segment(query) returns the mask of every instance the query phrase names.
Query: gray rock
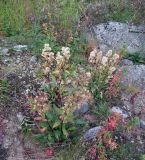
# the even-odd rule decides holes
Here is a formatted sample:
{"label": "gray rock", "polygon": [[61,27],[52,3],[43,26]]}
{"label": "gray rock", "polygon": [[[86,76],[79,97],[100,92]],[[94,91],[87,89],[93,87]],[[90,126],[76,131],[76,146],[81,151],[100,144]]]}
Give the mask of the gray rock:
{"label": "gray rock", "polygon": [[[141,26],[142,27],[133,26],[128,24],[116,22],[109,22],[107,23],[103,23],[98,25],[94,25],[92,28],[95,34],[94,37],[100,45],[100,49],[104,52],[106,52],[110,49],[114,49],[116,51],[120,51],[121,48],[125,48],[129,53],[137,53],[135,52],[141,53],[145,53],[145,34],[142,33],[142,29],[143,30],[145,31],[145,27]],[[92,32],[91,32],[86,36],[88,40],[89,39],[90,39],[92,35]]]}
{"label": "gray rock", "polygon": [[145,130],[145,121],[141,120],[140,121],[140,127]]}
{"label": "gray rock", "polygon": [[18,64],[20,63],[20,59],[17,59],[15,63]]}
{"label": "gray rock", "polygon": [[135,95],[133,101],[134,113],[136,114],[140,114],[141,113],[145,115],[144,107],[145,105],[145,97],[144,99],[145,95],[145,91],[143,91]]}
{"label": "gray rock", "polygon": [[88,103],[89,102],[85,102],[81,104],[83,105],[79,106],[81,107],[79,108],[74,111],[74,115],[78,115],[83,114],[87,112],[88,112],[88,111],[90,107]]}
{"label": "gray rock", "polygon": [[123,87],[124,85],[125,89],[127,87],[133,87],[137,89],[144,90],[145,88],[145,65],[133,65],[129,66],[125,66],[121,68],[122,72],[124,73],[122,79],[121,83]]}
{"label": "gray rock", "polygon": [[7,137],[4,138],[3,142],[3,146],[6,150],[7,149],[12,145],[13,141],[13,139],[12,138],[7,136]]}
{"label": "gray rock", "polygon": [[122,69],[124,73],[122,77],[121,83],[122,91],[121,95],[121,99],[124,105],[130,112],[136,115],[141,115],[140,119],[141,118],[144,122],[145,118],[145,108],[144,110],[145,102],[145,69],[145,65],[131,65],[133,66],[128,66],[122,67]]}
{"label": "gray rock", "polygon": [[21,124],[25,117],[23,116],[21,112],[18,112],[17,115],[16,115],[19,122]]}
{"label": "gray rock", "polygon": [[116,107],[115,106],[111,108],[110,111],[112,113],[116,113],[121,114],[123,118],[128,118],[129,117],[128,113],[127,113],[121,109],[122,108]]}
{"label": "gray rock", "polygon": [[18,52],[21,52],[23,50],[27,50],[28,46],[27,48],[27,45],[17,45],[13,47],[14,50]]}
{"label": "gray rock", "polygon": [[123,59],[120,64],[120,66],[127,66],[125,65],[129,66],[134,64],[133,63],[132,61],[127,59]]}
{"label": "gray rock", "polygon": [[3,56],[8,55],[9,49],[7,48],[2,48],[4,49],[0,49],[0,55],[5,55]]}
{"label": "gray rock", "polygon": [[35,65],[37,62],[37,57],[36,56],[32,56],[29,63],[31,65]]}
{"label": "gray rock", "polygon": [[84,139],[86,140],[90,140],[95,139],[97,134],[101,129],[102,127],[101,126],[97,126],[97,127],[92,128],[87,131],[84,135]]}

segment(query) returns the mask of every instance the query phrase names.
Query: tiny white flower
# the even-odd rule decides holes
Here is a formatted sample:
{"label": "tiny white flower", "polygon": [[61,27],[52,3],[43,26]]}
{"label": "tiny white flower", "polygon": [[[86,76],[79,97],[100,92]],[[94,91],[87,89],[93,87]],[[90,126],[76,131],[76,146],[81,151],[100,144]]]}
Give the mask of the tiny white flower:
{"label": "tiny white flower", "polygon": [[44,74],[48,74],[50,70],[49,66],[48,68],[47,66],[44,71]]}
{"label": "tiny white flower", "polygon": [[92,58],[96,57],[96,50],[94,50],[90,52],[90,58]]}
{"label": "tiny white flower", "polygon": [[71,82],[71,80],[69,78],[66,82],[66,84],[70,84]]}
{"label": "tiny white flower", "polygon": [[117,69],[114,67],[110,67],[109,69],[109,73],[111,74]]}
{"label": "tiny white flower", "polygon": [[97,64],[101,61],[102,57],[102,51],[101,51],[97,53],[96,58],[96,64]]}
{"label": "tiny white flower", "polygon": [[70,48],[68,47],[62,47],[61,51],[62,49],[62,54],[66,53],[70,53]]}
{"label": "tiny white flower", "polygon": [[57,63],[61,63],[59,62],[62,61],[64,58],[60,53],[59,51],[56,56],[56,59]]}
{"label": "tiny white flower", "polygon": [[110,58],[111,57],[113,53],[112,50],[109,50],[106,55],[106,57]]}
{"label": "tiny white flower", "polygon": [[47,51],[51,51],[51,46],[50,48],[49,44],[45,44],[44,46],[44,50]]}
{"label": "tiny white flower", "polygon": [[47,52],[43,50],[43,51],[41,55],[41,56],[45,58],[49,56],[49,52]]}
{"label": "tiny white flower", "polygon": [[52,57],[54,56],[54,53],[53,52],[49,52],[49,56]]}
{"label": "tiny white flower", "polygon": [[88,78],[91,78],[91,73],[89,72],[87,72],[86,75]]}
{"label": "tiny white flower", "polygon": [[114,54],[113,56],[113,60],[116,62],[119,58],[119,55],[118,54]]}
{"label": "tiny white flower", "polygon": [[50,45],[48,44],[44,44],[44,48],[50,47]]}
{"label": "tiny white flower", "polygon": [[101,62],[103,66],[106,66],[108,61],[108,59],[105,55],[104,57],[103,55],[102,60]]}
{"label": "tiny white flower", "polygon": [[61,55],[60,52],[57,52],[56,57],[59,57]]}

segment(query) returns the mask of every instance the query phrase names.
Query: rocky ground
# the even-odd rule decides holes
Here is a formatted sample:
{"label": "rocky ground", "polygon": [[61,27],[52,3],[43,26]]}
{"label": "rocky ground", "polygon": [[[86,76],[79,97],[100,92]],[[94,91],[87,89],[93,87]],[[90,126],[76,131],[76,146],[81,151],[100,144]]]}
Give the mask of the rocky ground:
{"label": "rocky ground", "polygon": [[8,99],[6,103],[4,104],[0,104],[2,105],[0,109],[0,117],[1,121],[0,126],[0,159],[3,160],[7,159],[8,160],[18,160],[31,159],[37,157],[37,158],[42,157],[45,159],[45,154],[40,152],[37,155],[37,148],[34,144],[29,141],[25,140],[24,139],[21,134],[21,124],[24,118],[23,114],[27,115],[25,113],[27,109],[26,92],[31,89],[31,93],[35,95],[37,90],[38,87],[39,89],[40,83],[38,79],[33,75],[38,71],[39,66],[39,62],[36,56],[32,56],[28,49],[26,45],[22,45],[8,44],[6,39],[1,39],[0,52],[0,78],[5,78],[8,80],[9,84],[9,90]]}
{"label": "rocky ground", "polygon": [[[41,81],[36,77],[36,73],[39,71],[40,63],[40,59],[33,55],[29,51],[27,45],[20,45],[8,43],[3,37],[0,41],[0,78],[7,78],[10,84],[9,89],[9,93],[7,102],[0,107],[0,160],[25,160],[40,159],[46,159],[44,152],[40,150],[36,144],[24,138],[21,133],[21,124],[24,118],[26,118],[27,112],[27,105],[26,94],[28,90],[31,91],[31,94],[36,95],[37,89],[41,86]],[[135,65],[130,61],[126,59],[121,62],[120,69],[126,72],[122,76],[121,85],[121,99],[117,106],[113,106],[110,110],[112,112],[117,112],[122,114],[125,119],[137,116],[140,120],[140,124],[138,127],[138,140],[140,144],[140,149],[145,149],[144,139],[145,137],[143,136],[145,128],[145,97],[145,65]],[[142,49],[142,53],[145,53],[144,43],[145,37],[144,32],[145,30],[141,27],[136,28],[132,27],[132,31],[128,31],[130,27],[126,24],[122,24],[114,22],[107,24],[102,24],[95,27],[95,32],[97,37],[98,37],[97,41],[99,41],[100,47],[103,51],[114,48],[114,49],[119,50],[124,44],[128,46],[129,52],[138,52]],[[100,130],[101,126],[97,126],[87,131],[84,135],[84,139],[92,139],[96,133],[96,132]],[[87,114],[89,110],[89,105],[85,102],[83,106],[77,113],[86,113],[84,116],[92,122],[95,118]],[[132,39],[134,40],[132,44]]]}

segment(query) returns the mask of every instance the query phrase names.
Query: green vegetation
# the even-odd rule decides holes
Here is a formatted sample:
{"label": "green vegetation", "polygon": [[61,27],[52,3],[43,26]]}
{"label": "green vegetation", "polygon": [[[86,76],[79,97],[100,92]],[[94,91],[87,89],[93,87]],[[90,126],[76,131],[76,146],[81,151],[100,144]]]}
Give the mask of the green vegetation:
{"label": "green vegetation", "polygon": [[129,59],[129,60],[133,61],[134,64],[145,64],[145,56],[140,54],[141,53],[135,53],[133,54],[126,54],[125,58]]}
{"label": "green vegetation", "polygon": [[121,144],[118,149],[114,152],[112,153],[114,154],[110,153],[110,160],[122,160],[120,159],[129,160],[143,160],[142,157],[142,152],[138,152],[135,145],[128,142],[129,143],[123,144]]}
{"label": "green vegetation", "polygon": [[131,7],[129,0],[124,1],[124,0],[111,0],[108,2],[110,7],[109,6],[108,16],[107,14],[107,19],[120,22],[132,22],[135,14],[136,12],[134,8],[133,7],[132,5]]}
{"label": "green vegetation", "polygon": [[0,104],[2,104],[7,100],[7,96],[9,87],[8,81],[4,79],[0,79]]}
{"label": "green vegetation", "polygon": [[[118,64],[122,56],[131,60],[137,64],[145,63],[145,58],[138,54],[132,55],[129,54],[123,55],[124,49],[121,55],[114,53],[111,50],[105,55],[94,47],[90,47],[81,33],[80,17],[84,15],[87,5],[96,1],[92,0],[81,1],[75,0],[43,0],[39,1],[31,0],[1,0],[0,5],[0,35],[7,36],[12,40],[20,44],[27,44],[33,53],[43,57],[41,66],[35,76],[41,80],[43,85],[37,90],[36,96],[30,94],[27,100],[29,101],[29,116],[24,119],[22,123],[22,130],[24,134],[30,136],[39,141],[40,146],[50,147],[48,151],[52,151],[50,148],[61,147],[57,154],[60,160],[80,158],[81,156],[87,159],[108,160],[106,159],[115,160],[123,159],[130,160],[144,158],[143,154],[136,150],[137,147],[130,144],[126,138],[136,126],[139,123],[137,118],[133,119],[131,118],[125,122],[120,114],[117,113],[113,114],[109,113],[112,102],[117,98],[119,91],[119,83],[121,74],[118,70]],[[128,4],[131,1],[115,0],[104,1],[107,6],[107,14],[105,15],[105,21],[112,20],[122,22],[129,22],[139,17],[133,17],[136,12],[135,8]],[[89,129],[89,120],[84,122],[85,116],[82,117],[82,113],[78,115],[75,114],[76,109],[81,106],[82,102],[91,102],[91,106],[87,117],[92,115],[96,117],[95,124],[91,123],[96,126],[101,125],[102,129],[96,135],[96,139],[88,142],[82,140],[83,143],[80,146],[80,139],[84,130]],[[7,98],[9,87],[7,80],[0,80],[0,101],[3,103]],[[134,150],[134,154],[129,153]],[[86,19],[90,17],[85,15]],[[99,1],[102,5],[105,5]],[[115,139],[116,135],[118,139]],[[44,49],[42,49],[44,44]]]}
{"label": "green vegetation", "polygon": [[[45,82],[42,86],[41,90],[35,98],[30,98],[30,104],[31,112],[38,113],[38,116],[32,116],[33,122],[37,126],[36,129],[38,134],[35,134],[32,127],[30,125],[30,130],[32,134],[38,140],[43,144],[50,146],[56,143],[61,143],[66,141],[75,139],[80,136],[75,136],[78,130],[78,128],[81,129],[81,126],[85,123],[81,119],[77,117],[73,114],[75,109],[77,108],[77,104],[75,101],[75,92],[77,89],[75,86],[71,87],[67,85],[68,81],[71,81],[71,78],[75,77],[75,71],[73,66],[69,63],[70,57],[70,49],[67,47],[62,47],[61,51],[56,54],[53,52],[49,44],[45,44],[44,48],[42,52],[42,56],[44,59],[43,69],[44,75],[49,82]],[[29,124],[23,123],[23,131],[26,132]]]}
{"label": "green vegetation", "polygon": [[[31,1],[27,0],[25,1],[21,0],[15,1],[17,0],[11,0],[9,1],[1,1],[0,4],[1,9],[0,10],[0,32],[9,36],[13,36],[11,40],[17,41],[17,43],[24,43],[29,44],[35,54],[40,54],[41,53],[40,49],[42,48],[44,43],[50,43],[53,48],[57,50],[63,45],[71,46],[72,53],[80,53],[84,49],[84,45],[79,45],[85,43],[83,39],[79,34],[79,29],[77,25],[79,19],[80,11],[79,6],[81,2],[79,2],[76,0],[69,1],[65,0],[61,1],[62,0],[54,0],[56,1],[46,0],[37,2],[32,0]],[[82,41],[82,43],[79,42]]]}
{"label": "green vegetation", "polygon": [[[15,41],[20,44],[24,43],[29,45],[32,50],[34,54],[40,55],[42,47],[44,43],[49,43],[54,49],[59,50],[61,46],[67,46],[71,48],[71,52],[74,56],[75,62],[76,60],[81,64],[83,60],[78,61],[78,58],[75,57],[79,56],[81,60],[82,59],[80,54],[84,53],[87,47],[85,40],[80,31],[80,25],[78,25],[80,15],[84,15],[83,11],[85,11],[86,6],[91,3],[94,3],[94,1],[84,1],[84,2],[76,0],[70,0],[72,1],[64,0],[54,0],[56,1],[48,0],[39,1],[39,2],[32,0],[11,0],[7,1],[3,0],[0,3],[0,34],[8,36],[11,36],[11,40]],[[123,22],[129,22],[133,16],[135,12],[134,8],[132,6],[129,1],[125,3],[121,0],[117,1],[112,0],[108,1],[103,1],[108,7],[108,13],[106,17],[106,21],[113,20]]]}
{"label": "green vegetation", "polygon": [[92,112],[96,117],[98,117],[99,121],[102,121],[106,119],[106,116],[107,118],[110,114],[109,108],[107,103],[105,102],[100,102],[100,104],[98,104],[95,106],[94,107],[93,105]]}

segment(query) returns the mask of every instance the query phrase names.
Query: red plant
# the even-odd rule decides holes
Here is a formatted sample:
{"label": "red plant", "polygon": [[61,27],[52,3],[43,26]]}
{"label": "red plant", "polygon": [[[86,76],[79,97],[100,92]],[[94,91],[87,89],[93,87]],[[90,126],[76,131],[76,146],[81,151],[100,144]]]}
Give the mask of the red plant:
{"label": "red plant", "polygon": [[97,135],[97,143],[92,146],[88,151],[87,153],[88,153],[89,158],[97,160],[106,160],[108,159],[106,153],[107,149],[111,150],[112,151],[116,149],[118,145],[114,139],[113,139],[111,134],[114,132],[115,132],[116,128],[118,124],[118,123],[123,122],[122,120],[122,116],[120,114],[116,113],[115,112],[112,116],[108,117],[108,118],[104,125],[100,131]]}
{"label": "red plant", "polygon": [[97,149],[96,145],[94,145],[90,148],[89,149],[87,154],[88,154],[90,158],[92,158],[96,157],[97,153]]}
{"label": "red plant", "polygon": [[122,73],[123,72],[119,71],[117,73],[113,75],[112,79],[109,81],[109,85],[107,89],[106,93],[109,97],[110,99],[113,95],[113,97],[117,97],[116,96],[118,92],[118,86]]}
{"label": "red plant", "polygon": [[108,131],[112,131],[116,129],[117,124],[121,121],[122,121],[122,116],[120,114],[116,113],[113,114],[113,115],[109,117],[106,123],[105,129]]}
{"label": "red plant", "polygon": [[45,152],[45,154],[49,157],[53,157],[54,155],[54,149],[52,148],[47,148]]}

